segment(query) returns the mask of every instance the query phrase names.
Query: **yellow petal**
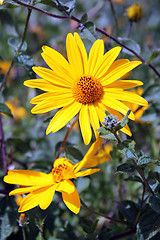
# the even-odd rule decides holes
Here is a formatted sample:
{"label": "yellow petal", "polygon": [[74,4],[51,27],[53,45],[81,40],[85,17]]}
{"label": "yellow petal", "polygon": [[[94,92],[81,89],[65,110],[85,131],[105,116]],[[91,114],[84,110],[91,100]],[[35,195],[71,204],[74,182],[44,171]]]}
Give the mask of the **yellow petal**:
{"label": "yellow petal", "polygon": [[78,78],[83,75],[84,70],[83,63],[83,58],[81,58],[81,51],[80,53],[79,48],[75,39],[71,33],[70,32],[67,36],[66,41],[66,47],[68,60],[72,68],[72,69],[75,73],[77,78]]}
{"label": "yellow petal", "polygon": [[64,94],[56,96],[52,95],[49,96],[48,95],[46,99],[40,102],[34,107],[33,107],[31,111],[33,114],[44,113],[50,111],[54,109],[60,108],[71,104],[74,102],[74,99],[70,93],[68,94]]}
{"label": "yellow petal", "polygon": [[[109,108],[110,106],[110,108],[115,110],[123,114],[123,115],[127,115],[126,114],[129,109],[126,105],[119,101],[113,98],[107,96],[107,93],[104,98],[103,96],[103,98],[101,102],[106,106],[106,110],[108,106]],[[131,112],[128,117],[133,120],[135,119],[134,114]]]}
{"label": "yellow petal", "polygon": [[88,108],[88,104],[84,105],[83,104],[79,114],[79,119],[80,127],[83,139],[85,144],[88,145],[91,139],[92,135],[92,133],[90,125],[89,115]]}
{"label": "yellow petal", "polygon": [[49,206],[51,203],[55,192],[56,186],[55,184],[54,186],[50,186],[52,187],[46,188],[46,189],[43,193],[43,197],[41,194],[41,198],[39,200],[39,207],[44,210],[49,207]]}
{"label": "yellow petal", "polygon": [[116,88],[126,90],[124,89],[129,89],[139,86],[143,85],[143,82],[136,80],[118,80],[120,81],[116,81],[108,85],[107,84],[107,88]]}
{"label": "yellow petal", "polygon": [[64,158],[59,158],[54,161],[53,167],[55,168],[59,166],[59,165],[63,165],[64,164],[70,167],[71,168],[74,166],[70,161],[63,157]]}
{"label": "yellow petal", "polygon": [[63,192],[70,194],[74,192],[75,191],[75,187],[73,183],[69,180],[65,180],[61,182],[60,183],[56,188],[56,191]]}
{"label": "yellow petal", "polygon": [[100,122],[103,122],[104,121],[104,117],[106,117],[105,111],[106,109],[103,104],[101,104],[100,102],[95,105],[95,106],[98,116]]}
{"label": "yellow petal", "polygon": [[104,99],[105,97],[105,96],[113,98],[119,100],[135,103],[139,105],[148,106],[148,102],[145,99],[138,95],[132,92],[126,91],[117,90],[117,91],[113,89],[107,89],[105,90],[105,94]]}
{"label": "yellow petal", "polygon": [[62,108],[62,109],[58,111],[51,121],[46,131],[47,136],[51,131],[54,132],[58,131],[60,129],[66,125],[76,114],[80,111],[81,107],[82,104],[77,102],[75,102],[71,104]]}
{"label": "yellow petal", "polygon": [[74,35],[75,41],[76,39],[77,46],[79,50],[80,54],[83,67],[83,73],[84,75],[87,71],[87,53],[84,45],[79,35],[75,32]]}
{"label": "yellow petal", "polygon": [[97,71],[98,68],[101,60],[103,56],[104,52],[104,44],[103,40],[97,39],[99,40],[96,40],[92,46],[89,54],[88,67],[88,71],[87,73],[91,75],[93,75],[93,72]]}
{"label": "yellow petal", "polygon": [[124,75],[130,71],[134,68],[141,64],[141,62],[139,61],[134,61],[132,62],[128,62],[124,64],[123,64],[116,68],[111,71],[112,72],[107,73],[106,77],[105,77],[101,79],[101,84],[102,82],[103,86],[108,86],[106,85],[110,84],[116,80],[120,78]]}
{"label": "yellow petal", "polygon": [[[91,146],[86,154],[83,159],[83,160],[78,163],[74,165],[75,170],[74,172],[76,173],[82,169],[82,168],[86,168],[90,167],[90,160],[96,153],[100,148],[104,140],[105,139],[99,138],[91,145]],[[96,166],[95,164],[94,166]]]}
{"label": "yellow petal", "polygon": [[[51,197],[51,193],[52,195],[52,199],[55,191],[55,186],[50,186],[52,187],[45,187],[37,190],[29,194],[25,197],[21,203],[20,208],[19,207],[18,212],[22,212],[27,211],[39,205],[41,202],[42,201],[42,207],[46,207],[50,206],[48,204],[50,204],[52,200]],[[43,200],[45,198],[47,205],[46,206]],[[46,200],[46,198],[48,195],[48,200]],[[43,209],[45,208],[41,208]]]}
{"label": "yellow petal", "polygon": [[40,188],[45,187],[45,185],[37,185],[39,186],[27,187],[22,187],[12,190],[9,194],[9,196],[22,194],[26,194],[27,193],[32,192]]}
{"label": "yellow petal", "polygon": [[99,127],[100,129],[99,119],[94,105],[90,104],[89,107],[89,111],[90,121],[94,131],[96,137],[97,139],[99,135],[98,131],[96,131]]}
{"label": "yellow petal", "polygon": [[[90,175],[100,171],[100,169],[86,169],[88,170],[81,171],[77,173],[76,172],[76,177],[82,177]],[[92,161],[93,163],[94,161],[93,166],[96,166],[94,165],[95,161],[92,159],[90,159],[90,163],[92,166]]]}
{"label": "yellow petal", "polygon": [[67,75],[62,71],[60,72],[60,76],[59,76],[53,71],[47,68],[41,67],[34,67],[32,68],[35,73],[42,78],[45,79],[55,85],[61,87],[69,88],[72,87],[72,82],[68,81],[67,82],[68,76],[69,75],[65,76]]}
{"label": "yellow petal", "polygon": [[106,75],[107,71],[111,65],[118,56],[121,50],[121,47],[117,47],[113,48],[109,51],[105,53],[105,54],[101,60],[100,64],[99,62],[99,67],[97,72],[94,72],[95,77],[98,79],[105,75]]}
{"label": "yellow petal", "polygon": [[109,73],[115,69],[116,68],[122,66],[122,65],[130,62],[128,59],[119,59],[115,61],[114,61],[110,67],[109,68],[107,72],[108,73]]}
{"label": "yellow petal", "polygon": [[43,185],[49,185],[54,183],[53,180],[52,174],[47,174],[40,172],[28,170],[10,170],[9,172],[8,170],[8,175],[4,177],[4,180],[6,183],[13,184],[28,186]]}
{"label": "yellow petal", "polygon": [[62,192],[62,197],[64,202],[69,209],[76,214],[78,214],[80,210],[80,203],[81,205],[79,195],[76,189],[76,187],[74,191],[74,192],[70,194],[68,194],[64,192]]}

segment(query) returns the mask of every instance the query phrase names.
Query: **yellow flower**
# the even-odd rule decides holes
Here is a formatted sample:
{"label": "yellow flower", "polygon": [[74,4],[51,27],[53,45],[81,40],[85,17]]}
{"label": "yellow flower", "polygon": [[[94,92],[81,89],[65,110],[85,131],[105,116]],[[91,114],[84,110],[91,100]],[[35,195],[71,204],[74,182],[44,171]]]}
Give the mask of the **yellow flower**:
{"label": "yellow flower", "polygon": [[[147,108],[149,106],[140,107],[139,109],[139,105],[135,103],[131,103],[125,102],[126,105],[133,111],[135,116],[135,120],[136,122],[140,122],[139,119]],[[142,95],[144,90],[142,89],[144,88],[139,87],[139,88],[131,90],[131,92],[136,93],[134,94]]]}
{"label": "yellow flower", "polygon": [[134,3],[134,4],[130,6],[127,10],[127,14],[128,18],[132,21],[139,21],[142,17],[143,12],[141,4],[139,7],[137,2]]}
{"label": "yellow flower", "polygon": [[100,148],[100,150],[98,152],[97,157],[101,158],[100,159],[104,158],[104,161],[110,162],[112,159],[110,153],[112,149],[112,144],[111,143],[107,143],[102,147],[104,148]]}
{"label": "yellow flower", "polygon": [[3,0],[0,0],[0,4],[2,5],[3,4]]}
{"label": "yellow flower", "polygon": [[[44,113],[57,108],[61,108],[52,119],[45,133],[56,132],[63,127],[79,112],[79,121],[82,134],[85,144],[89,144],[92,134],[90,123],[92,126],[97,139],[99,133],[95,130],[100,127],[99,121],[102,122],[105,116],[105,110],[109,111],[110,113],[118,116],[122,114],[127,115],[128,107],[120,101],[123,100],[136,103],[136,104],[147,106],[147,101],[141,97],[133,93],[125,91],[124,90],[132,88],[144,84],[140,81],[134,80],[122,80],[116,81],[122,76],[140,64],[140,61],[130,61],[126,59],[120,59],[115,61],[121,50],[121,47],[116,47],[104,54],[104,41],[99,39],[95,41],[91,49],[88,58],[86,50],[80,36],[76,33],[73,34],[69,33],[66,40],[66,45],[68,62],[63,56],[53,49],[44,45],[42,49],[43,50],[42,57],[51,69],[40,67],[33,67],[34,72],[43,79],[33,79],[24,82],[24,85],[33,88],[38,88],[47,92],[35,97],[31,101],[32,104],[37,104],[32,110],[33,114]],[[131,133],[127,126],[122,129],[126,134],[131,135]],[[130,119],[134,120],[134,114],[131,112],[129,116]]]}
{"label": "yellow flower", "polygon": [[[103,142],[103,138],[98,138],[92,145],[85,156],[84,156],[83,160],[76,164],[72,164],[71,162],[64,158],[59,158],[54,162],[52,171],[48,174],[40,172],[28,170],[14,170],[8,171],[8,175],[4,177],[4,182],[11,184],[23,185],[23,187],[14,190],[9,193],[9,195],[16,195],[29,193],[22,201],[19,208],[18,212],[23,212],[33,208],[39,205],[41,209],[45,209],[51,204],[55,191],[58,191],[62,193],[62,197],[64,202],[69,209],[73,212],[77,214],[80,209],[80,199],[77,191],[73,183],[70,179],[75,179],[75,178],[87,176],[99,171],[100,169],[94,168],[96,169],[90,169],[90,167],[93,167],[98,165],[105,161],[105,159],[95,155],[101,146]],[[85,170],[79,171],[83,168],[89,168]]]}
{"label": "yellow flower", "polygon": [[11,101],[6,101],[5,103],[8,107],[10,109],[15,121],[17,122],[22,119],[25,119],[27,115],[25,108],[21,106],[16,106],[19,104],[19,100],[16,98],[15,98]]}

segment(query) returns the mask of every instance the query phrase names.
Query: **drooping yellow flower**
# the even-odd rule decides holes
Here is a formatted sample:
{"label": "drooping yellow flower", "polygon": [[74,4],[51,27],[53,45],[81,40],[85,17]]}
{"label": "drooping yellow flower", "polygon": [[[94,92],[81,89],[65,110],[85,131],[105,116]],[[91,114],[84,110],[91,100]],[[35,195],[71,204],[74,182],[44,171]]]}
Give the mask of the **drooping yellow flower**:
{"label": "drooping yellow flower", "polygon": [[[80,199],[77,191],[73,183],[70,179],[75,179],[75,178],[87,176],[99,171],[100,169],[94,168],[96,169],[90,169],[90,168],[98,165],[106,160],[97,155],[95,155],[101,146],[103,142],[103,138],[98,138],[92,145],[85,156],[84,156],[83,160],[76,164],[72,164],[71,162],[64,158],[59,158],[54,162],[52,171],[48,174],[40,172],[28,170],[14,170],[8,171],[8,175],[4,177],[4,182],[11,184],[23,185],[23,187],[14,190],[9,193],[9,195],[16,195],[29,193],[22,201],[20,204],[19,212],[23,212],[33,208],[39,205],[41,209],[45,209],[51,204],[55,191],[58,191],[62,193],[62,197],[64,202],[69,209],[73,212],[77,214],[80,209]],[[79,171],[83,168],[89,168],[85,170]]]}
{"label": "drooping yellow flower", "polygon": [[[135,120],[136,122],[140,122],[140,121],[139,119],[147,108],[147,106],[141,107],[139,109],[139,105],[135,103],[131,103],[125,102],[126,105],[133,111],[135,116]],[[144,90],[142,89],[144,88],[140,87],[136,89],[133,89],[130,91],[141,96],[142,95]]]}
{"label": "drooping yellow flower", "polygon": [[[51,69],[40,67],[33,67],[33,71],[43,79],[33,79],[24,82],[24,85],[33,88],[38,88],[47,92],[32,99],[31,103],[36,105],[32,110],[33,114],[44,113],[57,108],[61,108],[52,119],[45,133],[56,132],[63,127],[79,112],[79,121],[82,134],[85,144],[89,144],[92,136],[91,124],[97,139],[99,133],[96,131],[100,126],[99,122],[104,120],[106,110],[115,115],[127,115],[128,107],[120,101],[132,102],[141,105],[147,106],[147,101],[140,96],[124,90],[144,84],[140,81],[134,80],[122,80],[116,81],[141,63],[140,61],[130,61],[126,59],[120,59],[115,61],[121,50],[121,47],[116,47],[112,49],[104,54],[104,41],[99,39],[95,41],[91,49],[88,58],[86,50],[80,36],[76,33],[73,35],[69,33],[66,40],[66,45],[68,62],[63,56],[53,49],[44,45],[42,49],[43,50],[42,57]],[[121,130],[130,136],[131,134],[130,129],[126,126]],[[134,120],[134,114],[131,112],[129,116],[130,119]]]}
{"label": "drooping yellow flower", "polygon": [[127,15],[130,21],[136,21],[136,22],[140,20],[142,17],[143,12],[142,7],[140,4],[139,6],[137,2],[134,3],[134,4],[130,6],[127,10]]}

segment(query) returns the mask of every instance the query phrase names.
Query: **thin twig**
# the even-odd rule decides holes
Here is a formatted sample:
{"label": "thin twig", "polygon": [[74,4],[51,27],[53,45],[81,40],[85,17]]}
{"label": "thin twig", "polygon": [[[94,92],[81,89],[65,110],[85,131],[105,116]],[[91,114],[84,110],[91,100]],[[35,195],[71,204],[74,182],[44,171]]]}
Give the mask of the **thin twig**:
{"label": "thin twig", "polygon": [[56,159],[59,158],[59,157],[63,150],[66,143],[68,137],[73,127],[77,121],[79,116],[79,115],[78,113],[74,121],[71,125],[72,126],[67,127],[67,131],[61,146],[58,153],[56,157]]}
{"label": "thin twig", "polygon": [[93,209],[89,207],[81,200],[82,205],[89,211],[99,216],[101,216],[105,218],[111,220],[109,221],[114,222],[127,225],[129,224],[125,221],[123,221],[113,218],[114,217],[110,217],[102,213],[98,212]]}
{"label": "thin twig", "polygon": [[1,154],[2,162],[3,170],[6,175],[7,172],[7,157],[6,150],[5,141],[3,129],[2,116],[0,112],[0,130],[1,144]]}
{"label": "thin twig", "polygon": [[134,228],[130,230],[119,234],[111,237],[111,238],[108,239],[110,240],[123,239],[125,239],[123,238],[131,235],[132,235],[136,233],[136,228]]}
{"label": "thin twig", "polygon": [[[24,30],[21,42],[15,54],[16,55],[19,53],[24,43],[27,32],[29,21],[31,14],[32,10],[30,9],[28,9],[28,13],[27,16]],[[0,91],[1,91],[6,82],[10,72],[14,64],[14,57],[13,60],[12,60],[8,70],[4,77],[0,87]],[[33,4],[32,2],[31,4]]]}
{"label": "thin twig", "polygon": [[[151,63],[147,64],[147,63],[140,55],[130,48],[124,44],[116,38],[113,36],[109,34],[105,31],[97,27],[96,26],[95,30],[108,37],[119,45],[123,47],[134,54],[136,57],[153,70],[158,77],[160,78],[160,74],[157,70]],[[77,18],[72,15],[68,14],[70,13],[66,11],[68,10],[65,10],[65,14],[67,14],[66,16],[62,16],[53,14],[49,12],[27,4],[18,0],[12,0],[15,2],[21,5],[30,9],[31,9],[35,10],[52,17],[62,19],[69,19],[73,20],[77,22],[83,26],[86,27],[81,23],[80,19]],[[64,12],[64,9],[62,5],[58,5],[61,7],[62,10],[62,7]],[[58,4],[58,1],[57,2]]]}

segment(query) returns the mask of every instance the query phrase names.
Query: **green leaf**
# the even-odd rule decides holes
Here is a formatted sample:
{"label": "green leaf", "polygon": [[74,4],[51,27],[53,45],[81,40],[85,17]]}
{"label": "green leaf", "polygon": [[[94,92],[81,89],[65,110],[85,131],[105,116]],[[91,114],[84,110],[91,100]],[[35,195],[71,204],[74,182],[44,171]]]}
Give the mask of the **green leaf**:
{"label": "green leaf", "polygon": [[0,239],[2,240],[6,240],[7,237],[10,236],[10,235],[13,231],[13,226],[10,225],[9,216],[8,218],[8,213],[4,213],[6,214],[2,217],[0,217]]}
{"label": "green leaf", "polygon": [[81,221],[81,225],[84,231],[84,232],[89,233],[93,233],[95,231],[98,221],[99,220],[97,220],[93,222],[92,220],[87,220],[89,219],[82,218]]}
{"label": "green leaf", "polygon": [[153,50],[149,59],[147,62],[147,64],[148,64],[159,56],[160,56],[160,49],[158,48]]}
{"label": "green leaf", "polygon": [[3,7],[10,8],[15,8],[20,7],[20,5],[12,1],[10,2],[6,2],[4,1],[3,5],[5,6]]}
{"label": "green leaf", "polygon": [[143,183],[141,178],[138,176],[130,176],[127,178],[123,180],[128,181],[130,181]]}
{"label": "green leaf", "polygon": [[148,156],[142,155],[138,160],[137,164],[141,166],[142,165],[147,165],[145,164],[156,162],[155,160]]}
{"label": "green leaf", "polygon": [[122,154],[129,159],[133,159],[138,160],[138,157],[136,153],[134,148],[135,146],[135,142],[131,140],[126,140],[122,142],[117,144],[118,151]]}
{"label": "green leaf", "polygon": [[[120,38],[120,37],[117,39],[128,47],[130,48],[138,54],[140,54],[141,50],[140,45],[138,43],[131,39],[125,38]],[[128,55],[133,55],[134,57],[134,54],[128,50],[124,48],[123,49],[122,51],[125,53],[130,54]]]}
{"label": "green leaf", "polygon": [[129,163],[125,163],[120,165],[119,165],[116,170],[117,173],[126,173],[124,174],[133,173],[135,170],[135,168],[133,164]]}
{"label": "green leaf", "polygon": [[58,5],[52,0],[38,0],[40,1],[36,1],[36,3],[40,3],[53,7],[51,8],[55,8],[58,9]]}
{"label": "green leaf", "polygon": [[125,126],[128,122],[129,118],[128,120],[129,113],[130,115],[131,110],[128,110],[127,114],[126,115],[122,120],[118,122],[117,127],[114,129],[117,131],[123,128],[124,126],[125,128]]}
{"label": "green leaf", "polygon": [[87,40],[91,43],[93,44],[96,40],[95,36],[94,36],[90,30],[86,28],[84,28],[80,35],[82,36],[80,37],[84,40]]}
{"label": "green leaf", "polygon": [[5,114],[10,117],[13,118],[13,115],[12,115],[10,110],[6,104],[2,103],[0,103],[0,112]]}
{"label": "green leaf", "polygon": [[150,197],[149,202],[151,206],[152,209],[158,213],[160,213],[160,196],[156,195],[154,195]]}
{"label": "green leaf", "polygon": [[123,202],[122,200],[119,204],[119,210],[120,212],[127,221],[128,222],[131,224],[134,224],[136,218],[138,213],[138,210],[136,205],[133,201],[125,200]]}
{"label": "green leaf", "polygon": [[148,240],[150,239],[157,234],[160,230],[160,214],[156,212],[151,209],[149,209],[142,213],[141,217],[140,218],[139,222],[137,226],[137,239],[140,240]]}
{"label": "green leaf", "polygon": [[100,133],[100,137],[101,137],[108,140],[113,141],[117,141],[116,137],[114,135],[111,131],[112,130],[107,129],[104,127],[100,127],[100,128],[95,131],[101,132]]}
{"label": "green leaf", "polygon": [[160,84],[152,84],[154,85],[150,85],[145,91],[143,95],[144,98],[148,101],[158,101],[160,100],[159,95],[160,97]]}
{"label": "green leaf", "polygon": [[77,160],[81,161],[83,158],[83,154],[76,148],[71,146],[67,146],[64,148],[65,156],[65,157],[73,161],[76,159]]}
{"label": "green leaf", "polygon": [[84,16],[81,17],[81,23],[84,24],[87,22],[88,17],[86,13],[82,15]]}
{"label": "green leaf", "polygon": [[72,12],[75,7],[76,0],[73,0],[68,2],[63,6],[67,7],[67,10],[70,14]]}

